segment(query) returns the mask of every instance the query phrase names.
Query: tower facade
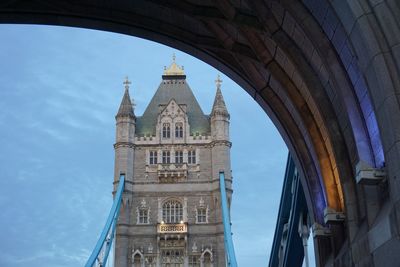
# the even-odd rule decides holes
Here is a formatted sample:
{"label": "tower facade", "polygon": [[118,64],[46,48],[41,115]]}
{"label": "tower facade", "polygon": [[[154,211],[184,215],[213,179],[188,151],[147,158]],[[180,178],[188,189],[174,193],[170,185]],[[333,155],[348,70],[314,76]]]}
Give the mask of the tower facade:
{"label": "tower facade", "polygon": [[120,173],[126,173],[125,190],[116,232],[115,255],[115,267],[166,267],[225,266],[225,255],[220,193],[219,188],[219,171],[225,171],[228,200],[230,204],[232,192],[232,183],[230,159],[229,116],[221,91],[221,79],[216,79],[216,95],[210,115],[205,115],[187,83],[183,69],[174,60],[171,65],[164,69],[161,83],[142,116],[136,117],[129,94],[129,81],[125,81],[125,92],[116,119],[115,167],[114,184],[114,192],[118,182]]}

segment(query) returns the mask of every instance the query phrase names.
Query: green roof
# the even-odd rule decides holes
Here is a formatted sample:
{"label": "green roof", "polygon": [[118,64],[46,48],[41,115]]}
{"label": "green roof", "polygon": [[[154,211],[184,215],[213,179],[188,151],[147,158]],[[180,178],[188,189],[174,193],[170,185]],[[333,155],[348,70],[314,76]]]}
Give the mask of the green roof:
{"label": "green roof", "polygon": [[156,92],[142,116],[136,118],[136,134],[140,136],[150,134],[155,135],[156,131],[156,126],[159,109],[159,105],[166,105],[173,99],[180,105],[185,103],[190,127],[190,133],[194,134],[198,133],[203,135],[210,134],[210,125],[209,116],[204,114],[192,91],[186,81],[184,75],[180,76],[175,76],[171,77],[163,76],[163,79]]}

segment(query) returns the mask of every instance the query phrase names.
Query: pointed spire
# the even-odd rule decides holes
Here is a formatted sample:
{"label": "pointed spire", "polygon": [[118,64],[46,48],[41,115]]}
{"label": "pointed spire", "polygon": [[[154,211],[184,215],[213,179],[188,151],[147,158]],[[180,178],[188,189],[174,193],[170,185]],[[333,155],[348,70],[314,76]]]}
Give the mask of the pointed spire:
{"label": "pointed spire", "polygon": [[221,90],[222,79],[221,81],[219,74],[216,80],[215,80],[217,91],[216,89],[216,94],[214,102],[212,109],[211,116],[220,115],[221,115],[225,116],[229,118],[230,115],[229,114],[225,104],[224,99]]}
{"label": "pointed spire", "polygon": [[135,118],[133,107],[130,97],[129,92],[129,86],[131,83],[128,79],[128,77],[126,77],[124,82],[123,83],[125,86],[125,90],[124,95],[122,100],[116,117],[125,116],[129,116],[133,118]]}

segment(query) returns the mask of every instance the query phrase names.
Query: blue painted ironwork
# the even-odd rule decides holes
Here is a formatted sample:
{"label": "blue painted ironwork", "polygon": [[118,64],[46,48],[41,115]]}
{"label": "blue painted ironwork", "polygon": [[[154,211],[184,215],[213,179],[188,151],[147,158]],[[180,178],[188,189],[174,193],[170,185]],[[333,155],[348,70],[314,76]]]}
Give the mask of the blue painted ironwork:
{"label": "blue painted ironwork", "polygon": [[221,199],[222,213],[224,229],[224,237],[225,249],[227,258],[227,262],[229,267],[237,267],[237,265],[232,237],[231,226],[229,211],[227,200],[226,192],[225,179],[224,172],[219,172],[220,185]]}
{"label": "blue painted ironwork", "polygon": [[102,267],[106,265],[108,257],[112,244],[113,239],[115,234],[115,230],[119,214],[122,198],[122,194],[124,190],[124,185],[125,175],[121,174],[118,187],[112,207],[105,225],[98,241],[91,255],[85,265],[85,267],[90,267],[97,266]]}
{"label": "blue painted ironwork", "polygon": [[[304,194],[295,164],[290,155],[288,155],[283,187],[282,192],[278,216],[276,228],[270,256],[269,265],[271,267],[279,266],[292,267],[301,267],[303,263],[304,253],[302,240],[298,232],[298,225],[301,214],[306,217],[308,212]],[[285,243],[284,247],[281,243]]]}

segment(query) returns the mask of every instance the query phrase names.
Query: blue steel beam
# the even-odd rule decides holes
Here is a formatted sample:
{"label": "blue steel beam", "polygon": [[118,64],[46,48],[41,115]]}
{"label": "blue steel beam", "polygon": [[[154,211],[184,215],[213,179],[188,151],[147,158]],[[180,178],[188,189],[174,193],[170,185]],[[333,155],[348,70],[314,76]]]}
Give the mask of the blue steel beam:
{"label": "blue steel beam", "polygon": [[[300,217],[300,213],[307,217],[308,212],[305,198],[301,183],[297,173],[295,165],[293,160],[289,154],[288,156],[282,192],[278,216],[276,228],[270,256],[269,267],[283,266],[286,267],[301,267],[304,256],[304,251],[301,237],[298,232],[298,225]],[[282,239],[286,239],[286,245],[284,248],[283,255],[279,256],[280,249],[282,243]],[[288,230],[284,230],[286,224]]]}
{"label": "blue steel beam", "polygon": [[294,189],[292,200],[291,209],[291,214],[289,223],[288,234],[288,241],[284,255],[283,266],[290,267],[299,267],[303,266],[304,253],[304,249],[303,245],[302,240],[298,232],[298,228],[300,217],[300,213],[307,217],[307,210],[305,198],[299,177],[294,177],[293,183]]}
{"label": "blue steel beam", "polygon": [[119,214],[122,197],[122,194],[124,190],[124,185],[125,175],[121,174],[118,187],[114,201],[107,220],[102,232],[91,255],[85,265],[85,267],[91,267],[95,264],[98,259],[100,252],[104,249],[103,261],[100,262],[100,266],[105,266],[112,243],[115,232],[116,225]]}
{"label": "blue steel beam", "polygon": [[227,201],[226,190],[224,172],[219,172],[220,185],[221,199],[222,213],[224,229],[224,239],[226,252],[227,256],[228,266],[231,267],[237,267],[237,265],[232,237],[231,226],[229,211]]}

